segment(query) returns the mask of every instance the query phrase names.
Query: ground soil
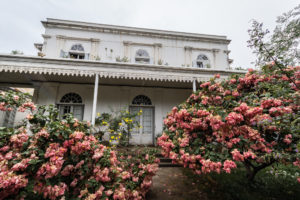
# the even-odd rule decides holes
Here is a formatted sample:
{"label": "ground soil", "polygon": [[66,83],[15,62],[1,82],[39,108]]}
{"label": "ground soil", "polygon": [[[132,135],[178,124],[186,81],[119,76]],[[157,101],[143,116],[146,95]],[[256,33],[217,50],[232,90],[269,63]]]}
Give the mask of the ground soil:
{"label": "ground soil", "polygon": [[146,200],[202,200],[207,200],[206,195],[197,189],[196,183],[192,182],[189,178],[182,173],[183,169],[179,167],[167,167],[163,168],[159,168],[158,172],[153,178],[153,184],[149,192],[147,193]]}

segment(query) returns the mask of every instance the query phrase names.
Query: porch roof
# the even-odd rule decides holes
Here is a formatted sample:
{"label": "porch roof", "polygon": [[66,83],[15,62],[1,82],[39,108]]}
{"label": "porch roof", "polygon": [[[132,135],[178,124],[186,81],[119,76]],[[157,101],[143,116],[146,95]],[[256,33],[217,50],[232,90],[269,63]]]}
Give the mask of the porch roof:
{"label": "porch roof", "polygon": [[85,83],[89,83],[92,81],[87,77],[92,77],[98,74],[100,78],[109,80],[112,79],[118,79],[121,85],[131,81],[138,82],[142,81],[161,82],[186,83],[190,83],[194,80],[199,82],[208,80],[214,74],[220,73],[222,79],[233,73],[242,73],[244,72],[233,70],[199,69],[198,68],[178,67],[131,63],[111,62],[91,61],[81,60],[44,58],[39,57],[14,55],[0,54],[0,83],[11,76],[10,81],[14,83],[13,77],[23,79],[25,77],[30,75],[32,79],[48,81],[60,81],[56,79],[60,79],[73,81],[76,76],[76,82]]}

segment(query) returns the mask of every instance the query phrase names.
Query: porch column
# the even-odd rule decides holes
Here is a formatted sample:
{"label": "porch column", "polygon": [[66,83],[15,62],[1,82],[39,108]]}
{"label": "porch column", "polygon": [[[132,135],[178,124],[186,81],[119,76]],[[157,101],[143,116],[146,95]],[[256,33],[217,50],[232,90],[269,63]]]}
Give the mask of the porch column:
{"label": "porch column", "polygon": [[92,113],[92,125],[95,125],[96,109],[97,104],[98,88],[99,76],[97,73],[95,76],[94,94],[93,102]]}
{"label": "porch column", "polygon": [[193,83],[193,92],[196,92],[197,88],[196,87],[196,80],[194,78]]}

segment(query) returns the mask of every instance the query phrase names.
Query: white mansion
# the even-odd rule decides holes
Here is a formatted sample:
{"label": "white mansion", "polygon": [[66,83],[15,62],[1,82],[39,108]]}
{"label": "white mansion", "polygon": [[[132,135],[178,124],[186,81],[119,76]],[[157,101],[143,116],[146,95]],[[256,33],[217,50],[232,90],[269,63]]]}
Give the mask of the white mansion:
{"label": "white mansion", "polygon": [[[60,110],[61,114],[72,112],[77,119],[95,122],[96,113],[110,112],[126,108],[133,112],[142,109],[143,113],[140,117],[140,121],[143,128],[133,135],[132,142],[140,144],[153,144],[156,135],[161,134],[163,126],[163,119],[172,107],[184,101],[192,92],[201,81],[207,80],[215,74],[219,73],[223,79],[233,72],[229,66],[231,61],[228,57],[229,52],[228,47],[230,40],[223,36],[179,32],[119,26],[53,19],[49,19],[41,22],[45,28],[43,36],[44,42],[35,44],[39,56],[9,55],[0,54],[0,86],[34,88],[34,102],[40,104],[56,104]],[[13,118],[6,113],[3,120],[7,122],[7,118]],[[4,124],[0,121],[0,126]]]}

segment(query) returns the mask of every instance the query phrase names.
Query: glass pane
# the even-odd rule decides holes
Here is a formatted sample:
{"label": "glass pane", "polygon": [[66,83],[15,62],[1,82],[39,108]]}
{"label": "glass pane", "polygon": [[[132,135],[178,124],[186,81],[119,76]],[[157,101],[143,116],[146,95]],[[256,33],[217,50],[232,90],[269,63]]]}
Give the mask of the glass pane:
{"label": "glass pane", "polygon": [[[140,107],[130,107],[130,113],[138,113],[140,109]],[[134,128],[131,133],[134,134],[139,134],[139,132],[140,132],[138,128]],[[142,116],[137,116],[136,115],[135,120],[140,123],[140,117]]]}
{"label": "glass pane", "polygon": [[142,118],[143,118],[142,122],[143,130],[143,134],[152,134],[153,120],[153,109],[151,108],[144,108],[143,111]]}
{"label": "glass pane", "polygon": [[69,106],[64,105],[60,105],[59,108],[60,112],[60,116],[63,118],[65,118],[64,115],[68,113],[70,113],[71,107]]}
{"label": "glass pane", "polygon": [[83,118],[83,106],[79,105],[80,106],[73,106],[73,113],[74,117],[78,119],[78,120],[82,120]]}

